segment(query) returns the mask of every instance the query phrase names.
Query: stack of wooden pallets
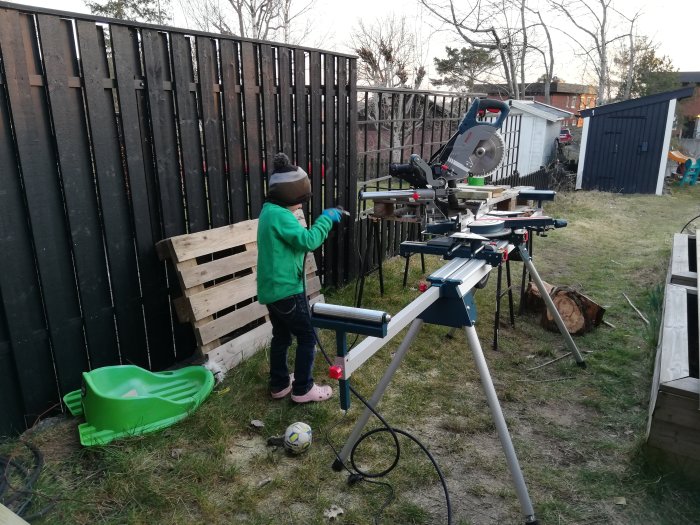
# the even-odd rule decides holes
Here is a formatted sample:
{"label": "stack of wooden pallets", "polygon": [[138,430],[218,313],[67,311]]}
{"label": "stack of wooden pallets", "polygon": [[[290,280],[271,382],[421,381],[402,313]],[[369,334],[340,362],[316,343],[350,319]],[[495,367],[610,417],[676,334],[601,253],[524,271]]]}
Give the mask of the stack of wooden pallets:
{"label": "stack of wooden pallets", "polygon": [[[226,372],[268,344],[271,337],[271,325],[266,307],[257,302],[257,220],[249,220],[234,224],[200,232],[172,237],[159,242],[156,246],[161,259],[170,259],[175,266],[183,295],[174,302],[179,321],[192,323],[200,355],[215,362]],[[311,303],[323,300],[320,281],[316,273],[317,268],[313,254],[309,254],[306,260],[307,294]],[[300,222],[305,225],[302,213],[297,213]]]}

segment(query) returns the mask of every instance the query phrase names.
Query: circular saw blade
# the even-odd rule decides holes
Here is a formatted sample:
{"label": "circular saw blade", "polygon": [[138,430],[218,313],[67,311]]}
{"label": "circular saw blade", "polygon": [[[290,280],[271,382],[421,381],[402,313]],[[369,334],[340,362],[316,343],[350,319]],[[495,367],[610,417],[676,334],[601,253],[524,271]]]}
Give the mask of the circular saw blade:
{"label": "circular saw blade", "polygon": [[485,175],[497,169],[501,162],[504,154],[505,146],[503,139],[499,133],[492,133],[487,139],[480,141],[474,151],[469,157],[469,163],[471,164],[470,173],[477,175]]}

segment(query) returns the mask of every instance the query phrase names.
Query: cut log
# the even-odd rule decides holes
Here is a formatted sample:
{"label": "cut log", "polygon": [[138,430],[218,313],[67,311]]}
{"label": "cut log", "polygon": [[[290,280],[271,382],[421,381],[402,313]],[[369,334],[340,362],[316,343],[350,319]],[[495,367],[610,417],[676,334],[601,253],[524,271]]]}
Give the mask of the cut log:
{"label": "cut log", "polygon": [[[544,287],[549,294],[570,334],[582,334],[602,324],[605,309],[587,296],[569,287],[555,287],[543,281]],[[554,319],[547,309],[539,290],[533,282],[529,282],[524,297],[524,306],[529,311],[537,313],[542,312],[541,322],[543,327],[554,332],[558,332],[558,328]]]}
{"label": "cut log", "polygon": [[[566,327],[570,334],[575,335],[583,334],[591,330],[602,322],[602,319],[605,309],[586,296],[575,290],[569,287],[564,286],[551,289],[550,296]],[[549,311],[545,309],[542,316],[542,326],[550,331],[557,332],[558,328],[554,319]]]}

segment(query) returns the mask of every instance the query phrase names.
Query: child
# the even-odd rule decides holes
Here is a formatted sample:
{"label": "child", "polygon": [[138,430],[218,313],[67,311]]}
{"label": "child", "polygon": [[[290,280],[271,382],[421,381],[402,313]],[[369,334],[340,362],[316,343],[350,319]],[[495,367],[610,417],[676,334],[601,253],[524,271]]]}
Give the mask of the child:
{"label": "child", "polygon": [[[272,338],[270,352],[270,390],[272,399],[281,399],[291,392],[292,401],[298,403],[317,402],[329,399],[333,393],[331,387],[315,385],[312,375],[316,338],[310,320],[308,304],[304,289],[304,265],[306,254],[322,245],[334,223],[340,222],[342,214],[338,208],[325,209],[309,229],[304,228],[298,221],[293,212],[311,197],[311,187],[309,177],[303,169],[292,165],[284,152],[274,156],[274,171],[270,178],[267,198],[259,218],[257,238],[258,246],[257,279],[258,301],[267,306],[272,324]],[[292,335],[297,337],[297,345],[294,374],[290,377],[287,361],[287,353],[292,341]]]}

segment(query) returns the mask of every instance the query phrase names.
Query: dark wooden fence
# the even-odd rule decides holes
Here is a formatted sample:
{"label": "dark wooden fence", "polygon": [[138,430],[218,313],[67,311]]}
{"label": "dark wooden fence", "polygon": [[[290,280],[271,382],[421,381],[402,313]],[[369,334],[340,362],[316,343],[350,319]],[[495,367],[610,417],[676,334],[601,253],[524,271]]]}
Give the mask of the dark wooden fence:
{"label": "dark wooden fence", "polygon": [[[454,132],[468,105],[467,97],[452,94],[356,88],[356,58],[312,49],[22,6],[0,1],[0,318],[0,435],[24,430],[42,416],[60,409],[60,396],[80,386],[81,371],[107,365],[130,362],[156,371],[192,356],[195,344],[190,327],[176,322],[171,300],[180,293],[173,269],[156,258],[155,243],[161,239],[257,217],[261,209],[272,155],[282,150],[309,173],[315,193],[305,212],[313,219],[326,207],[340,205],[357,212],[357,190],[397,186],[387,176],[388,162],[405,162],[412,152],[427,158]],[[367,234],[366,220],[342,222],[316,254],[324,286],[338,286],[355,277]],[[504,128],[507,151],[498,179],[512,175],[517,160],[519,119],[509,118]],[[391,256],[409,233],[404,224],[382,227],[382,251]]]}
{"label": "dark wooden fence", "polygon": [[[261,209],[271,156],[282,150],[309,172],[315,192],[307,211],[314,218],[323,208],[339,204],[355,209],[355,174],[356,58],[316,50],[33,8],[0,2],[0,289],[0,435],[25,429],[41,415],[58,408],[61,395],[80,386],[80,372],[107,364],[132,363],[157,371],[191,355],[195,345],[189,326],[178,324],[171,310],[171,296],[180,292],[172,269],[157,260],[154,245],[160,239],[256,217]],[[348,254],[353,224],[350,220],[334,232],[317,256],[326,285],[343,283],[354,272]]]}

